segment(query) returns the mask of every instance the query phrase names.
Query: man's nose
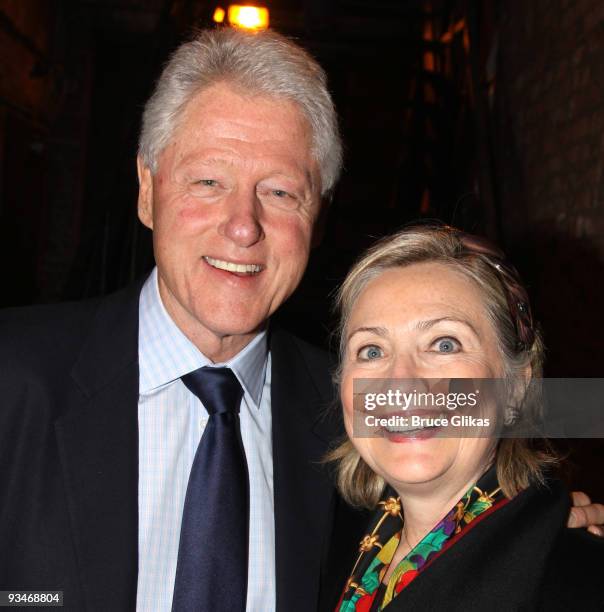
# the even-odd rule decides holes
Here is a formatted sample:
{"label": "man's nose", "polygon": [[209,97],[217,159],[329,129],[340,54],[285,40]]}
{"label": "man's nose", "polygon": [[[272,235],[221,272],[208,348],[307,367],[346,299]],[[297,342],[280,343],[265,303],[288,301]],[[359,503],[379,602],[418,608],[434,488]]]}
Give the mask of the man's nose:
{"label": "man's nose", "polygon": [[243,193],[240,192],[231,194],[227,200],[223,202],[224,210],[224,216],[219,228],[219,233],[232,241],[238,246],[246,248],[252,246],[264,238],[264,233],[261,221],[262,210],[260,202],[255,193]]}

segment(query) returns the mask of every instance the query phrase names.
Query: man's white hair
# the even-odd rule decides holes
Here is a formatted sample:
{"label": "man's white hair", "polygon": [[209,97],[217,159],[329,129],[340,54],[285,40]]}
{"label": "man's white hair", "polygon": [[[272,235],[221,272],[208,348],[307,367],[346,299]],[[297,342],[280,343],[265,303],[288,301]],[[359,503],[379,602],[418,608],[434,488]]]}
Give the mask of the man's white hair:
{"label": "man's white hair", "polygon": [[309,123],[312,131],[312,151],[321,171],[322,196],[331,191],[337,180],[342,166],[342,148],[334,104],[328,91],[325,72],[306,51],[283,36],[271,31],[249,33],[231,28],[221,28],[201,31],[192,41],[183,44],[174,52],[166,65],[144,110],[138,151],[144,163],[153,173],[157,172],[158,157],[174,135],[183,110],[190,99],[199,92],[221,81],[230,83],[246,92],[286,99],[297,104]]}

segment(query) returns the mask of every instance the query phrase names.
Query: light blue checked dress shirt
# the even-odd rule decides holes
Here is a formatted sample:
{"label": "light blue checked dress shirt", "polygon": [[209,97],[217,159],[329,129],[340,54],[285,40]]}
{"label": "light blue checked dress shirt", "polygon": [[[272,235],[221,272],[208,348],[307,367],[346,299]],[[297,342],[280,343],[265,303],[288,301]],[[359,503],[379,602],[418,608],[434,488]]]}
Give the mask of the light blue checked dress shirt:
{"label": "light blue checked dress shirt", "polygon": [[[181,383],[180,376],[212,363],[184,336],[167,313],[160,298],[157,282],[157,270],[155,268],[142,289],[139,306],[139,487],[138,576],[137,611],[170,611],[176,570],[182,514],[189,476],[196,450],[208,419],[207,412],[199,400]],[[270,355],[267,349],[266,332],[255,337],[239,354],[225,364],[233,370],[244,390],[240,411],[241,433],[247,461],[250,481],[250,513],[247,612],[270,612],[275,610],[275,551],[270,389]]]}

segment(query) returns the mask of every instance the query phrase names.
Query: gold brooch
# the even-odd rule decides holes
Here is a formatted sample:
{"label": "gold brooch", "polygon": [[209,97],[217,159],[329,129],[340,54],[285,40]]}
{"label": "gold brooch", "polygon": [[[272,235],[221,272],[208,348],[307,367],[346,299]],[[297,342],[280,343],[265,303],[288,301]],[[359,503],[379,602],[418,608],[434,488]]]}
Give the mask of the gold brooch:
{"label": "gold brooch", "polygon": [[391,497],[384,501],[379,503],[384,507],[384,511],[389,513],[389,514],[396,517],[400,513],[401,509],[400,501],[395,498]]}
{"label": "gold brooch", "polygon": [[382,546],[379,542],[379,535],[373,535],[371,536],[367,535],[360,541],[360,549],[359,547],[360,552],[369,552],[374,546],[378,546],[381,550]]}

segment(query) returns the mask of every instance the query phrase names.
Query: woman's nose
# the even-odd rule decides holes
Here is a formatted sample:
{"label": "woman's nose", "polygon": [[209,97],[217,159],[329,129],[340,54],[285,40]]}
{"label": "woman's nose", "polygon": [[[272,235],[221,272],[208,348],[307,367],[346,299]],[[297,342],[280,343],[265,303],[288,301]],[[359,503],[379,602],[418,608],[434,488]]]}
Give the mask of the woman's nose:
{"label": "woman's nose", "polygon": [[388,374],[390,378],[403,379],[414,379],[421,376],[421,369],[412,357],[408,355],[399,355],[391,362]]}

